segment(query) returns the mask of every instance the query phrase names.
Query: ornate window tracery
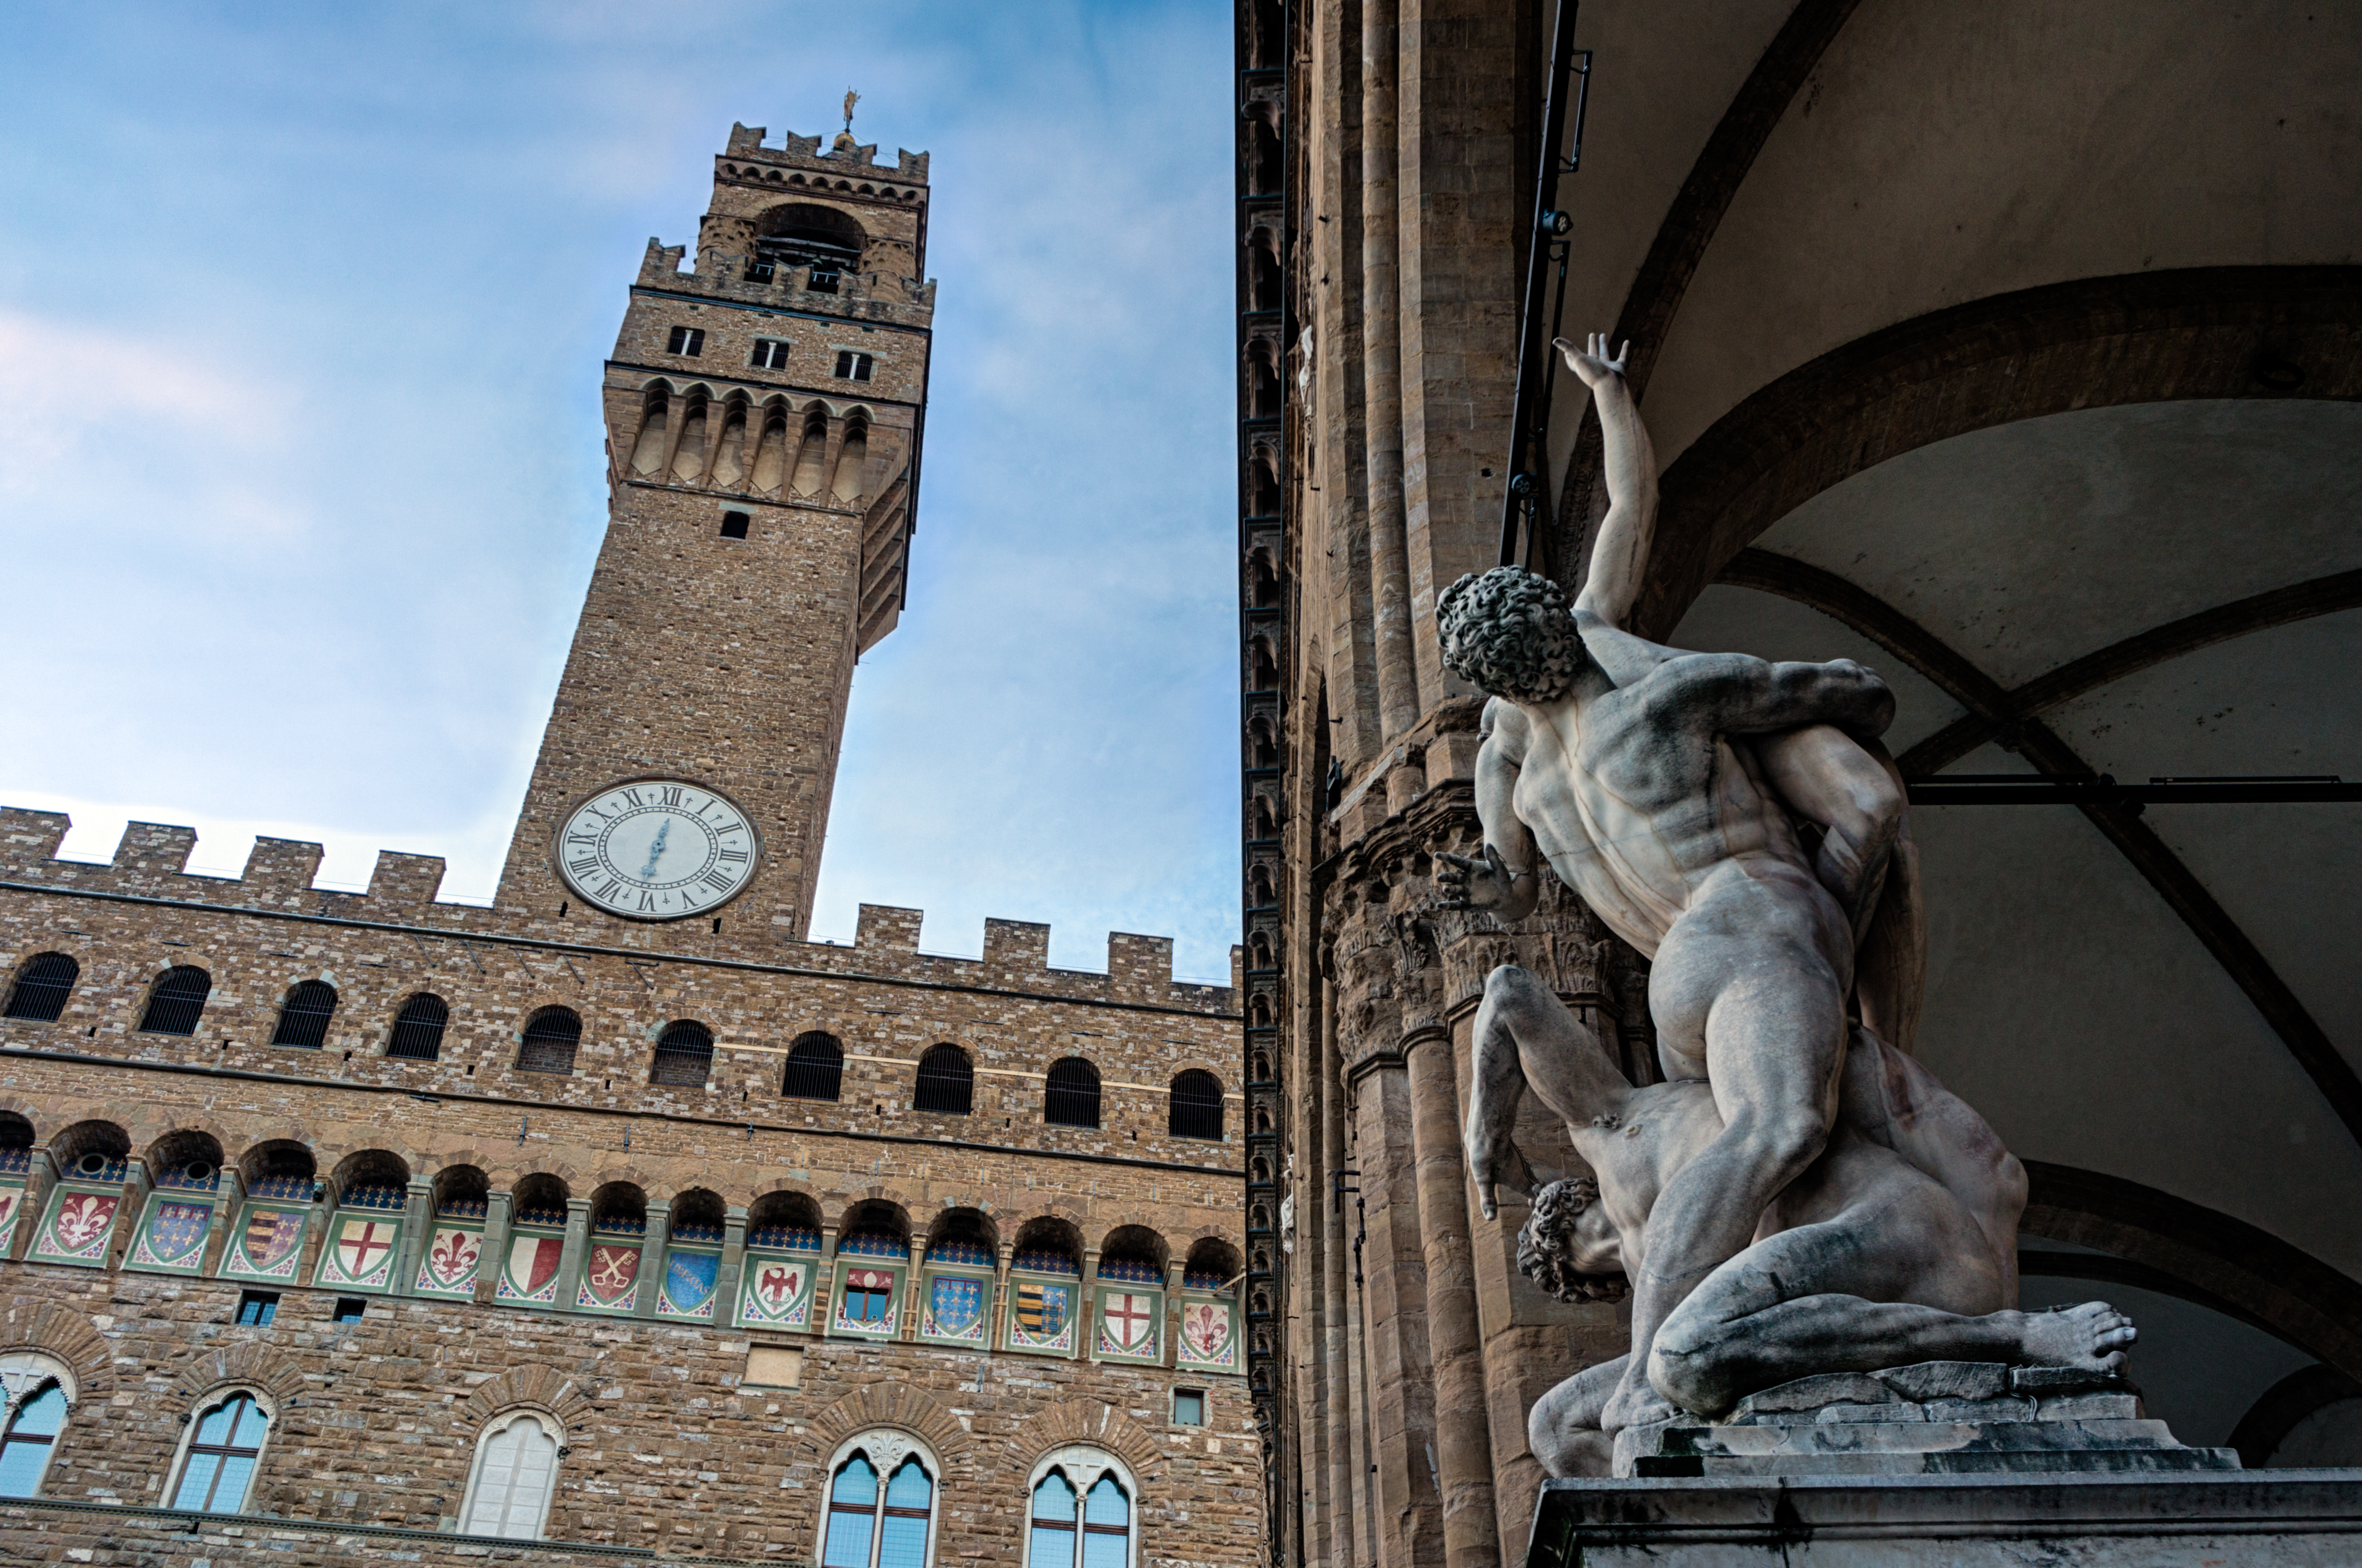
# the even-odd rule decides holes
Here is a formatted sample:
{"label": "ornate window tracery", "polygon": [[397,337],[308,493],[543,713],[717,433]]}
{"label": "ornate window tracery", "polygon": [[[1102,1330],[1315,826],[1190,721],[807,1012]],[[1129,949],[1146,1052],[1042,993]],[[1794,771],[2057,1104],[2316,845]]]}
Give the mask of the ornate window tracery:
{"label": "ornate window tracery", "polygon": [[495,1419],[480,1438],[462,1515],[462,1533],[517,1540],[538,1540],[544,1533],[556,1484],[558,1463],[566,1452],[560,1429],[552,1418],[532,1409],[518,1409]]}
{"label": "ornate window tracery", "polygon": [[900,1430],[882,1430],[859,1434],[840,1448],[833,1466],[821,1542],[820,1568],[927,1568],[932,1561],[940,1463],[917,1439]]}
{"label": "ornate window tracery", "polygon": [[74,1400],[75,1382],[71,1369],[51,1357],[34,1352],[17,1352],[0,1357],[0,1497],[21,1498],[37,1496]]}
{"label": "ornate window tracery", "polygon": [[1036,1464],[1030,1492],[1025,1568],[1130,1568],[1134,1559],[1132,1518],[1138,1485],[1120,1462],[1103,1451],[1083,1445],[1067,1445],[1046,1455]]}

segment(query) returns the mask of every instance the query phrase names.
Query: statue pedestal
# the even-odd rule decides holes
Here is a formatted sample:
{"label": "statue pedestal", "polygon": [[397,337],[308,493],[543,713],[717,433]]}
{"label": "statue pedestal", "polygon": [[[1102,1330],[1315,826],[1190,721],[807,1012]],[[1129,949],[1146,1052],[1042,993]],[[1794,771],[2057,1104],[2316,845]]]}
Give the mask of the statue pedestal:
{"label": "statue pedestal", "polygon": [[2362,1470],[2204,1471],[2133,1475],[2091,1473],[1760,1476],[1722,1479],[1563,1480],[1547,1483],[1539,1501],[1528,1568],[2024,1568],[2035,1562],[2092,1568],[2343,1568],[2362,1560]]}

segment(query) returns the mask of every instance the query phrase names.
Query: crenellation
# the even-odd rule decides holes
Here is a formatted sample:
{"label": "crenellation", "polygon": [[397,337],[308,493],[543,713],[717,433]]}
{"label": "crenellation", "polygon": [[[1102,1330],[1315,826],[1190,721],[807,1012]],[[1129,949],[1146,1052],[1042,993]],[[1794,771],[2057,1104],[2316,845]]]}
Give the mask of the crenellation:
{"label": "crenellation", "polygon": [[32,868],[57,859],[64,838],[71,827],[71,818],[66,813],[0,806],[0,866],[11,869]]}
{"label": "crenellation", "polygon": [[323,845],[259,835],[238,880],[243,883],[246,900],[295,906],[304,903],[324,856]]}
{"label": "crenellation", "polygon": [[127,823],[108,864],[128,884],[160,887],[185,873],[198,840],[194,828],[133,821]]}
{"label": "crenellation", "polygon": [[1048,950],[1050,928],[1047,924],[996,918],[986,919],[982,962],[987,968],[1029,976],[1049,973]]}
{"label": "crenellation", "polygon": [[865,903],[859,904],[855,944],[857,949],[883,949],[904,954],[916,954],[923,920],[923,911]]}
{"label": "crenellation", "polygon": [[393,921],[424,917],[434,904],[447,871],[444,857],[380,850],[366,891],[375,919]]}

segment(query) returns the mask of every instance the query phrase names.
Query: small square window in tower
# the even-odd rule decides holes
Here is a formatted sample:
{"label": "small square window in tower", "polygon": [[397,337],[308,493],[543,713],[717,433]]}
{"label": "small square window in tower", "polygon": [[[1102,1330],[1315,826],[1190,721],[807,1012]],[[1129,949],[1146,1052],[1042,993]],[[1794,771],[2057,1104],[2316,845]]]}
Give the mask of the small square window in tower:
{"label": "small square window in tower", "polygon": [[841,350],[837,357],[834,371],[835,378],[866,382],[871,379],[874,363],[873,355],[851,350]]}
{"label": "small square window in tower", "polygon": [[1174,1425],[1203,1426],[1205,1422],[1205,1395],[1201,1390],[1175,1389],[1173,1396]]}
{"label": "small square window in tower", "polygon": [[786,341],[771,339],[757,339],[753,347],[750,363],[754,368],[769,369],[783,369],[787,366],[789,345]]}
{"label": "small square window in tower", "polygon": [[237,1320],[240,1326],[269,1326],[273,1320],[279,1298],[278,1293],[248,1290],[242,1293]]}
{"label": "small square window in tower", "polygon": [[723,513],[719,536],[725,538],[743,539],[747,538],[751,518],[749,514],[742,511],[731,510]]}
{"label": "small square window in tower", "polygon": [[688,357],[701,357],[704,334],[702,329],[677,326],[671,328],[668,352],[674,355]]}

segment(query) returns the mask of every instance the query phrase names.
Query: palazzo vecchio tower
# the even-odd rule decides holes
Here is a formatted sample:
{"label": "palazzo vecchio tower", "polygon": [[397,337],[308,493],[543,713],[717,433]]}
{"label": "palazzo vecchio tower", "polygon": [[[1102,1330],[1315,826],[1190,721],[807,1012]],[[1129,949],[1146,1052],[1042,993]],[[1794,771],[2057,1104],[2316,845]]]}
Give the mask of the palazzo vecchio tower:
{"label": "palazzo vecchio tower", "polygon": [[881,163],[848,130],[832,141],[734,127],[694,248],[650,242],[602,375],[610,522],[494,902],[442,901],[439,858],[381,853],[365,893],[314,886],[319,845],[263,838],[237,879],[189,875],[190,829],[132,823],[108,865],[60,859],[63,815],[0,807],[0,1554],[136,1556],[173,1568],[293,1549],[308,1562],[477,1562],[488,1549],[555,1563],[606,1553],[900,1568],[967,1561],[1236,1566],[1261,1561],[1262,1447],[1247,1393],[1247,1347],[1274,1278],[1269,1216],[1244,1211],[1249,1147],[1237,983],[1176,982],[1169,939],[1111,933],[1105,972],[1051,969],[1045,925],[989,920],[977,960],[920,953],[921,911],[864,904],[852,945],[806,941],[854,664],[900,616],[920,479],[931,338],[926,155]]}

